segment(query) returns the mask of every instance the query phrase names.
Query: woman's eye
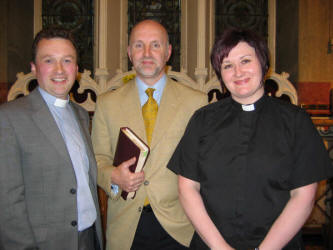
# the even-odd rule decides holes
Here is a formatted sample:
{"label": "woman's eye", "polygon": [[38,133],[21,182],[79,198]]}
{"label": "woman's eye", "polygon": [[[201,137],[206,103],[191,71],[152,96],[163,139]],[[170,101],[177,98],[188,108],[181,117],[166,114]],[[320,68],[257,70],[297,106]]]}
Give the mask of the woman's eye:
{"label": "woman's eye", "polygon": [[223,66],[223,69],[226,70],[231,68],[233,66],[231,64],[227,64]]}
{"label": "woman's eye", "polygon": [[244,59],[240,62],[243,64],[246,64],[252,61],[249,59]]}

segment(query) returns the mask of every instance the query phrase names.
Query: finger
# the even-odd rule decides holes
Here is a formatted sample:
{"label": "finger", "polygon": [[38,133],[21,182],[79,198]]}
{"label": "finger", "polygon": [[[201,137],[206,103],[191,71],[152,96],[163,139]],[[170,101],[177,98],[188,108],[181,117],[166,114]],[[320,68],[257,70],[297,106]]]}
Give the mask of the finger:
{"label": "finger", "polygon": [[141,185],[141,183],[139,183],[134,186],[133,187],[133,191],[137,191],[139,189]]}
{"label": "finger", "polygon": [[126,161],[122,162],[122,164],[120,166],[123,168],[128,168],[134,164],[136,160],[135,156],[134,158],[133,156],[132,158]]}
{"label": "finger", "polygon": [[134,164],[136,160],[136,157],[132,157],[132,158],[126,161],[126,163],[130,166]]}

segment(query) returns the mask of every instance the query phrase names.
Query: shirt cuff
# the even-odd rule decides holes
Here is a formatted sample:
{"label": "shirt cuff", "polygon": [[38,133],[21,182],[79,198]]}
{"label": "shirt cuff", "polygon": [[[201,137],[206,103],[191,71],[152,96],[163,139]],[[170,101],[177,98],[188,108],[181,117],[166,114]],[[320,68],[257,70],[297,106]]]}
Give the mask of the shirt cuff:
{"label": "shirt cuff", "polygon": [[119,191],[119,189],[118,185],[112,184],[111,185],[111,193],[112,191],[113,195],[117,195]]}

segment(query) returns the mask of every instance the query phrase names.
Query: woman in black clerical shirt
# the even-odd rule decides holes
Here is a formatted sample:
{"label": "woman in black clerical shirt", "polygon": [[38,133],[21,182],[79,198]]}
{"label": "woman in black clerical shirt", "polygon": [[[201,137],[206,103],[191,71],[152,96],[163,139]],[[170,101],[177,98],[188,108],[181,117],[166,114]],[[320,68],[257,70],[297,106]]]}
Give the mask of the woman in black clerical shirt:
{"label": "woman in black clerical shirt", "polygon": [[196,229],[191,245],[192,249],[257,249],[263,250],[284,249],[304,249],[299,232],[313,208],[317,182],[333,175],[333,168],[322,141],[306,112],[291,104],[264,95],[264,77],[269,67],[268,49],[265,41],[249,31],[231,29],[226,31],[216,42],[212,51],[211,61],[218,78],[232,96],[202,108],[195,113],[189,123],[184,135],[168,165],[170,169],[179,175],[179,198],[187,215]]}

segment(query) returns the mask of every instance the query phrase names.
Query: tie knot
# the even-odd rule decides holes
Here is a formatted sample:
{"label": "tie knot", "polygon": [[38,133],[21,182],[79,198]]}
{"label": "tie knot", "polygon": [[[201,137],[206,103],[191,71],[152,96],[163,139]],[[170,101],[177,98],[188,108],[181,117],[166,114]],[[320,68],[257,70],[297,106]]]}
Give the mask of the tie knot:
{"label": "tie knot", "polygon": [[145,93],[147,94],[149,98],[152,98],[153,96],[153,94],[155,90],[154,88],[150,88],[146,89]]}

